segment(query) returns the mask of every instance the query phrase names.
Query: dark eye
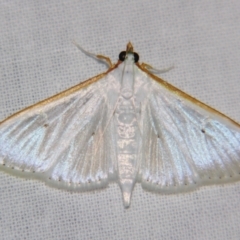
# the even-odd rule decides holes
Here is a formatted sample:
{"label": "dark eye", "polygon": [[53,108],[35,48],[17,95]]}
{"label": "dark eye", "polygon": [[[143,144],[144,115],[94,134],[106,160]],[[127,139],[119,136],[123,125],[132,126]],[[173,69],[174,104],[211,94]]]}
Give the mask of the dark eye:
{"label": "dark eye", "polygon": [[126,51],[122,51],[119,55],[119,60],[123,62],[125,59],[126,55]]}
{"label": "dark eye", "polygon": [[139,59],[139,55],[138,54],[134,52],[134,59],[135,63],[137,63]]}

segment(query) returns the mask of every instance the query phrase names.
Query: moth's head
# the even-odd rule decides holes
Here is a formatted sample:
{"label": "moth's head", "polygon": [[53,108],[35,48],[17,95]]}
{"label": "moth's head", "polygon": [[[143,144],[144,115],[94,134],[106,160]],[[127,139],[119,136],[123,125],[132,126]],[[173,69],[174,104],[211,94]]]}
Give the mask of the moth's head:
{"label": "moth's head", "polygon": [[119,61],[123,62],[124,61],[126,60],[135,62],[136,63],[137,63],[139,59],[139,55],[138,54],[134,52],[133,47],[130,41],[127,45],[126,50],[127,51],[122,51],[119,55]]}

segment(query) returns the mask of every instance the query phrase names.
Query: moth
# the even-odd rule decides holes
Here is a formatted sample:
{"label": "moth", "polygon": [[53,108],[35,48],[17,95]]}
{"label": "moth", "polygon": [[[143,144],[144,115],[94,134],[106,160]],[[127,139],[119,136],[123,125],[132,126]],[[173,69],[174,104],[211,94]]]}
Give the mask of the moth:
{"label": "moth", "polygon": [[0,169],[19,176],[38,178],[53,186],[68,190],[83,191],[107,187],[110,182],[117,182],[121,188],[124,206],[129,207],[132,193],[135,183],[139,182],[144,189],[161,193],[175,193],[193,190],[202,185],[232,182],[240,179],[240,125],[226,116],[185,93],[153,74],[154,70],[149,64],[139,63],[139,55],[134,52],[132,44],[128,42],[126,50],[119,54],[119,60],[116,64],[112,64],[109,58],[89,53],[78,46],[82,51],[91,56],[104,61],[110,66],[108,70],[65,91],[27,108],[9,117],[0,124]]}

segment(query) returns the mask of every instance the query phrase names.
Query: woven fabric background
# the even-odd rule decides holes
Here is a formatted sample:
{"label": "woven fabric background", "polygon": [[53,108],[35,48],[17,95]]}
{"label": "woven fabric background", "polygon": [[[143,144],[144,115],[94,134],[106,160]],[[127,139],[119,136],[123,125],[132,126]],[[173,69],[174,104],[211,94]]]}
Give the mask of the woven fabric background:
{"label": "woven fabric background", "polygon": [[[19,110],[62,91],[80,82],[106,70],[106,66],[97,62],[81,53],[71,42],[74,39],[87,50],[108,56],[116,63],[120,51],[124,50],[130,39],[140,56],[140,60],[160,69],[174,65],[174,69],[161,76],[176,86],[234,119],[240,123],[240,1],[212,0],[191,1],[181,0],[166,1],[132,0],[111,1],[61,0],[0,0],[0,120]],[[203,187],[196,191],[184,194],[172,195],[159,195],[144,191],[138,183],[134,189],[131,207],[127,210],[123,208],[121,192],[117,184],[111,184],[106,190],[84,193],[71,193],[51,188],[40,181],[18,178],[0,172],[0,239],[72,239],[225,239],[239,239],[240,235],[240,183]]]}

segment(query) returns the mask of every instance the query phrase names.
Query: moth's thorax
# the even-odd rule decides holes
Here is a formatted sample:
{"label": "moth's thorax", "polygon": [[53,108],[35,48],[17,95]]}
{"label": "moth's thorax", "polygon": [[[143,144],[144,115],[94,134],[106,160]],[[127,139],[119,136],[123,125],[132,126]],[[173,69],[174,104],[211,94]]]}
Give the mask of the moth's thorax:
{"label": "moth's thorax", "polygon": [[[129,97],[130,92],[133,92],[134,84],[134,64],[135,66],[133,55],[131,54],[127,54],[125,61],[123,62],[123,66],[121,80],[121,94],[123,97],[125,94],[127,98],[127,95],[129,99],[130,95]],[[127,92],[126,94],[124,93]]]}

